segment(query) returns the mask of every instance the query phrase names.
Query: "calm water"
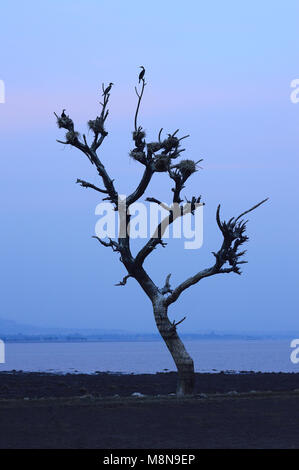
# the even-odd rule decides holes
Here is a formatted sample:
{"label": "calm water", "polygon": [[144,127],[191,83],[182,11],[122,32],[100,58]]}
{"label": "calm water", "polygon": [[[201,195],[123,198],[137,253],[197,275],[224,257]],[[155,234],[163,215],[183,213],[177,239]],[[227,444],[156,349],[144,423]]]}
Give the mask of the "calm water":
{"label": "calm water", "polygon": [[[97,342],[93,343],[6,343],[6,364],[0,364],[0,371],[16,369],[27,371],[80,372],[91,373],[97,371],[105,371],[133,373],[154,373],[164,369],[175,370],[173,362],[166,348],[162,342]],[[290,360],[290,340],[256,340],[252,341],[226,340],[199,340],[186,342],[187,349],[193,357],[197,371],[243,370],[264,371],[272,371],[299,372],[299,364],[293,364]]]}

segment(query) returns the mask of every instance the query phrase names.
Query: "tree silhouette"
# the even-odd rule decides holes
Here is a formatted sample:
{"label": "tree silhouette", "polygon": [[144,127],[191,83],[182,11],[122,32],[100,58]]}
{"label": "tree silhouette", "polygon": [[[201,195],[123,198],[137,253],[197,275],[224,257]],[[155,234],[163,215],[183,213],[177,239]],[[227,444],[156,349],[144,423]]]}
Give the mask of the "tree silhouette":
{"label": "tree silhouette", "polygon": [[[104,199],[110,201],[115,210],[119,212],[122,234],[117,240],[96,238],[104,247],[111,247],[113,251],[120,254],[120,259],[127,271],[127,275],[116,285],[125,286],[129,277],[135,279],[151,301],[156,325],[172,356],[178,371],[177,395],[193,394],[194,388],[194,364],[178,334],[177,327],[185,318],[177,322],[171,322],[168,317],[168,307],[175,302],[185,290],[205,278],[218,274],[234,272],[241,275],[240,265],[246,263],[242,258],[245,253],[241,246],[249,240],[245,233],[247,220],[242,219],[245,215],[263,204],[267,199],[260,202],[238,216],[223,222],[220,217],[220,204],[217,209],[216,221],[224,239],[219,250],[213,253],[215,262],[209,267],[200,271],[172,289],[170,283],[170,274],[167,275],[164,287],[158,287],[144,269],[144,262],[158,245],[165,246],[163,235],[166,229],[178,218],[188,213],[194,214],[198,206],[203,204],[200,196],[194,196],[185,204],[181,198],[181,193],[189,177],[197,171],[197,162],[187,159],[176,161],[185,149],[181,147],[182,140],[189,136],[178,137],[178,129],[164,139],[161,138],[163,129],[160,130],[157,141],[147,142],[145,130],[138,123],[138,115],[146,83],[143,75],[139,75],[140,91],[135,88],[138,99],[134,121],[134,129],[132,136],[135,145],[129,155],[144,166],[144,173],[137,187],[125,200],[121,200],[114,184],[98,154],[98,150],[108,134],[104,126],[109,113],[107,108],[109,101],[112,83],[105,88],[102,84],[102,93],[101,113],[93,120],[88,120],[88,126],[94,136],[89,144],[85,134],[81,137],[75,129],[73,121],[64,111],[59,117],[55,112],[58,127],[66,130],[65,141],[57,141],[79,149],[95,167],[105,188],[100,188],[79,178],[77,182],[83,187],[90,188],[105,195]],[[129,226],[130,220],[129,207],[143,196],[153,176],[158,172],[165,172],[173,182],[172,206],[167,206],[154,197],[147,198],[146,200],[159,205],[168,211],[168,215],[160,223],[151,237],[134,257],[131,252]]]}

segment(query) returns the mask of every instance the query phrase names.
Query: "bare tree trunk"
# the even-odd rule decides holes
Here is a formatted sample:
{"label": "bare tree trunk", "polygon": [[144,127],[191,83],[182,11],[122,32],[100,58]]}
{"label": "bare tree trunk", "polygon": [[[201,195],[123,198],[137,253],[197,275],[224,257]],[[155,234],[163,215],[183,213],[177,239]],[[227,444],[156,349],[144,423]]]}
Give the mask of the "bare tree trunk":
{"label": "bare tree trunk", "polygon": [[192,359],[186,350],[184,345],[177,333],[175,325],[170,322],[167,313],[167,308],[161,300],[153,303],[154,313],[156,324],[159,331],[169,350],[176,365],[178,373],[177,394],[178,396],[191,395],[194,393],[195,377],[194,368],[194,364]]}

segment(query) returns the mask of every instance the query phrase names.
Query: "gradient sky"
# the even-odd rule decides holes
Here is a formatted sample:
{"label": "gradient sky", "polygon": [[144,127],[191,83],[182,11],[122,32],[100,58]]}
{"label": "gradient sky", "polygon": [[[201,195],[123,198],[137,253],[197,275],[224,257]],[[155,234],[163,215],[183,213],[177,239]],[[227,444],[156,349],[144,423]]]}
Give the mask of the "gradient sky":
{"label": "gradient sky", "polygon": [[[114,82],[107,128],[109,135],[99,153],[121,193],[126,194],[133,190],[144,168],[128,158],[136,99],[134,88],[141,63],[146,67],[147,86],[140,119],[150,138],[155,138],[161,126],[168,132],[180,128],[183,134],[190,133],[184,158],[204,158],[203,169],[190,178],[189,185],[183,193],[189,196],[202,194],[206,205],[204,211],[204,245],[199,251],[183,250],[183,241],[172,242],[165,250],[159,246],[146,265],[152,278],[162,285],[167,274],[172,271],[173,286],[214,262],[211,253],[219,248],[221,237],[215,221],[216,206],[221,201],[224,217],[237,215],[265,197],[271,201],[251,214],[248,229],[250,241],[243,275],[219,275],[202,281],[185,292],[169,311],[171,319],[188,315],[180,330],[187,332],[215,331],[256,332],[299,331],[298,298],[298,192],[299,106],[290,102],[290,82],[299,76],[298,1],[213,1],[164,2],[68,0],[34,1],[1,2],[1,26],[0,77],[6,84],[6,104],[0,104],[1,278],[1,318],[44,326],[113,328],[146,332],[156,332],[149,301],[135,281],[130,279],[124,288],[113,286],[126,274],[117,256],[91,238],[97,218],[94,213],[96,204],[101,200],[96,193],[75,185],[76,177],[98,183],[96,171],[78,150],[59,145],[55,139],[63,138],[62,132],[57,129],[53,112],[66,108],[80,131],[86,131],[86,120],[96,117],[101,83]],[[166,175],[155,176],[145,196],[169,200],[171,184]]]}

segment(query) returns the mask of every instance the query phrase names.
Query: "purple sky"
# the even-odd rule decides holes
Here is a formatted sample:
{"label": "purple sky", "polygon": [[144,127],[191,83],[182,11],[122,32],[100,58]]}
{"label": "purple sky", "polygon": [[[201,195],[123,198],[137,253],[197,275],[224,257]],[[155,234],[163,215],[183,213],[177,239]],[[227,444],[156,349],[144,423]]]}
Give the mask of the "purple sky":
{"label": "purple sky", "polygon": [[[144,4],[136,1],[39,1],[2,4],[0,79],[4,80],[6,88],[6,104],[0,104],[1,252],[1,304],[0,317],[37,325],[109,328],[154,332],[155,327],[149,302],[133,279],[122,289],[113,286],[126,274],[116,255],[91,240],[97,218],[93,212],[100,199],[96,193],[81,188],[73,183],[79,178],[97,183],[97,173],[77,150],[61,146],[55,141],[64,136],[56,127],[53,112],[65,108],[75,121],[79,131],[86,131],[86,120],[96,117],[101,83],[114,82],[107,128],[109,135],[99,153],[121,193],[129,193],[136,185],[144,168],[128,158],[136,99],[134,88],[141,63],[146,67],[147,87],[141,109],[141,122],[150,137],[155,138],[161,126],[168,132],[180,127],[182,134],[190,133],[184,158],[204,159],[203,169],[191,177],[184,193],[188,196],[202,194],[206,205],[204,211],[204,245],[198,252],[183,250],[183,241],[171,242],[166,249],[158,248],[146,266],[154,280],[161,284],[171,271],[173,286],[213,262],[211,252],[218,249],[221,239],[215,220],[216,206],[221,201],[225,217],[235,216],[265,197],[270,197],[270,202],[250,215],[248,230],[250,241],[243,275],[223,275],[204,280],[184,293],[170,311],[171,318],[187,317],[180,331],[299,331],[299,320],[297,303],[299,106],[290,102],[290,82],[299,76],[298,2],[253,1],[245,5],[236,1],[174,3],[169,1]],[[171,184],[165,175],[157,175],[145,195],[169,201]]]}

